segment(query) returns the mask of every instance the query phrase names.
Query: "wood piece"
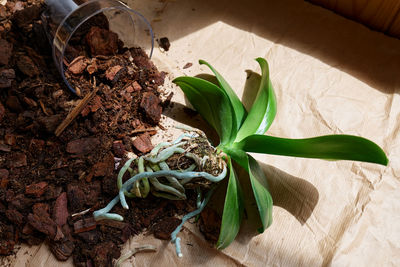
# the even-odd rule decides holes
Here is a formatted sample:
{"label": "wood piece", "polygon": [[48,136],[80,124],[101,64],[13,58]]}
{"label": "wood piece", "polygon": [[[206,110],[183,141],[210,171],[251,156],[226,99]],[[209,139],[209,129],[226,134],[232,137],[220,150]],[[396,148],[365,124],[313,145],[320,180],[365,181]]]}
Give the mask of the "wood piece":
{"label": "wood piece", "polygon": [[[55,222],[51,219],[49,214],[48,213],[48,206],[44,205],[36,205],[35,203],[35,206],[33,210],[33,215],[32,213],[28,214],[27,219],[30,225],[37,230],[47,235],[52,239],[56,238],[57,230],[57,226]],[[36,203],[39,204],[43,204],[41,203]]]}
{"label": "wood piece", "polygon": [[80,220],[75,222],[74,225],[74,232],[76,233],[80,233],[90,231],[96,228],[96,222],[93,217],[92,219],[91,217],[89,218],[82,219]]}
{"label": "wood piece", "polygon": [[87,138],[82,138],[74,140],[71,141],[67,143],[66,150],[69,153],[79,155],[84,155],[89,153],[96,149],[100,144],[100,140],[98,138],[94,137],[89,137]]}
{"label": "wood piece", "polygon": [[11,87],[12,83],[12,81],[16,78],[14,69],[5,69],[0,71],[0,88],[6,88]]}
{"label": "wood piece", "polygon": [[92,27],[89,32],[86,36],[86,41],[89,47],[92,56],[101,55],[113,55],[117,52],[118,48],[118,35],[111,31],[97,27]]}
{"label": "wood piece", "polygon": [[154,127],[149,127],[151,128],[144,128],[132,130],[129,134],[131,135],[134,134],[148,132],[152,132],[158,130]]}
{"label": "wood piece", "polygon": [[85,70],[88,64],[88,61],[85,56],[78,56],[69,64],[68,69],[71,73],[75,75],[80,74]]}
{"label": "wood piece", "polygon": [[152,150],[153,148],[150,137],[148,133],[144,133],[144,134],[139,135],[132,143],[135,148],[142,153],[146,153]]}
{"label": "wood piece", "polygon": [[9,61],[10,57],[11,58],[13,47],[12,43],[10,43],[3,39],[0,39],[0,65],[8,65]]}
{"label": "wood piece", "polygon": [[41,107],[44,114],[48,116],[50,116],[50,115],[45,107],[43,102],[40,100],[39,99],[39,103]]}
{"label": "wood piece", "polygon": [[48,186],[48,183],[43,181],[38,183],[37,183],[26,186],[25,190],[25,194],[29,196],[32,196],[38,198],[42,195],[43,195]]}
{"label": "wood piece", "polygon": [[55,132],[56,137],[57,136],[61,136],[60,135],[65,129],[79,114],[86,106],[90,101],[96,94],[98,90],[98,87],[94,87],[94,90],[85,96],[73,110],[67,116],[64,120],[57,128]]}
{"label": "wood piece", "polygon": [[67,219],[69,215],[67,205],[67,196],[66,192],[62,192],[55,202],[55,204],[53,210],[53,219],[57,225],[62,226],[67,222]]}
{"label": "wood piece", "polygon": [[5,108],[1,102],[0,105],[0,122],[1,122],[6,114],[6,112]]}
{"label": "wood piece", "polygon": [[161,118],[162,108],[159,97],[157,97],[154,93],[150,92],[144,92],[143,95],[140,105],[140,106],[144,111],[146,115],[152,122],[156,124],[159,123],[159,122]]}

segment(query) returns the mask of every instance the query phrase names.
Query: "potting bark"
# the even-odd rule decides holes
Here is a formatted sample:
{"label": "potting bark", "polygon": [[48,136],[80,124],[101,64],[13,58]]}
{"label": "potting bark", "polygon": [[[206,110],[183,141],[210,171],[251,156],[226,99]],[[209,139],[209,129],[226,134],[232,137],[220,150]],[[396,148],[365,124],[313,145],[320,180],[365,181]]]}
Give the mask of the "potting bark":
{"label": "potting bark", "polygon": [[[147,230],[162,238],[167,237],[177,224],[175,216],[195,209],[195,194],[188,192],[188,201],[170,201],[153,197],[131,200],[129,212],[117,206],[114,210],[125,217],[125,222],[93,221],[92,212],[106,204],[118,192],[116,180],[118,169],[127,159],[127,152],[146,153],[153,147],[149,136],[156,133],[155,128],[159,123],[163,106],[158,88],[164,81],[164,73],[160,73],[141,48],[126,48],[113,32],[109,31],[106,23],[96,23],[97,19],[88,21],[73,39],[67,50],[65,62],[67,66],[65,75],[78,94],[71,93],[62,80],[54,65],[49,44],[42,41],[45,35],[40,16],[43,9],[43,1],[20,2],[8,1],[5,6],[0,6],[2,13],[0,24],[0,165],[0,255],[13,254],[15,244],[22,242],[30,244],[48,243],[53,254],[60,260],[66,260],[72,255],[76,266],[110,266],[113,258],[120,257],[120,245],[127,241],[130,236]],[[96,88],[96,93],[77,115],[56,138],[54,132],[86,95],[90,94]]]}

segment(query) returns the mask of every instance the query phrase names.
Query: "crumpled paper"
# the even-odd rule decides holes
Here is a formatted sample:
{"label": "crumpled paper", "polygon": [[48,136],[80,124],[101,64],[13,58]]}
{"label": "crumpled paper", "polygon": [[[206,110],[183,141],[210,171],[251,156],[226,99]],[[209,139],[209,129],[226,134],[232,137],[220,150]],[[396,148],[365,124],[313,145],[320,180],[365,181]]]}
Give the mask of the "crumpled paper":
{"label": "crumpled paper", "polygon": [[[360,24],[353,22],[324,9],[302,1],[290,0],[273,1],[191,0],[133,0],[127,2],[132,8],[140,11],[151,23],[157,38],[168,37],[171,43],[170,51],[166,52],[156,47],[153,60],[160,69],[168,72],[171,78],[181,75],[194,75],[211,72],[205,67],[197,64],[199,58],[211,63],[229,82],[248,108],[255,96],[254,86],[259,78],[259,68],[254,58],[263,57],[269,61],[271,77],[278,101],[278,113],[269,133],[275,137],[302,138],[328,134],[351,134],[369,138],[383,148],[389,159],[388,167],[366,163],[347,161],[329,161],[266,155],[254,155],[261,165],[268,179],[274,201],[273,224],[262,234],[257,235],[256,226],[252,223],[258,216],[251,201],[247,215],[237,239],[226,250],[218,251],[205,241],[195,225],[187,222],[181,234],[183,258],[177,258],[172,243],[141,235],[133,238],[125,245],[122,254],[139,244],[153,244],[159,249],[156,253],[140,253],[125,262],[122,266],[367,266],[400,266],[400,234],[400,97],[400,41],[372,31]],[[72,266],[72,260],[58,263],[45,244],[35,247],[22,247],[14,259],[10,259],[10,266]],[[194,120],[182,112],[182,107],[187,104],[180,90],[174,86],[174,108],[165,113],[164,123],[171,132],[162,138],[171,138],[175,134],[169,124],[186,123],[207,130],[207,126],[197,116]],[[183,69],[186,63],[193,63],[192,67]]]}

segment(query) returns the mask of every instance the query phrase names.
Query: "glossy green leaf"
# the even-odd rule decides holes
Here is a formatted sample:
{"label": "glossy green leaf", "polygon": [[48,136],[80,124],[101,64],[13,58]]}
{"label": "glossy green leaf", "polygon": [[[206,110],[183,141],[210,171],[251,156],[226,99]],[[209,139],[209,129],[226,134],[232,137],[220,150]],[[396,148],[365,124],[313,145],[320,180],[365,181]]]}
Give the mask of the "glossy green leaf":
{"label": "glossy green leaf", "polygon": [[222,147],[223,151],[234,159],[235,163],[236,162],[248,172],[250,179],[253,192],[257,205],[261,221],[263,226],[262,230],[265,230],[272,222],[272,208],[273,204],[272,197],[269,192],[267,180],[261,168],[255,159],[242,150],[237,148],[233,148],[230,146],[225,146],[227,147]]}
{"label": "glossy green leaf", "polygon": [[238,179],[232,166],[231,158],[229,158],[228,166],[229,166],[230,173],[225,200],[221,226],[219,238],[216,245],[218,249],[222,249],[227,247],[234,240],[237,235],[239,231],[244,208],[243,201],[243,194]]}
{"label": "glossy green leaf", "polygon": [[244,169],[248,172],[248,164],[247,153],[244,151],[240,149],[236,148],[231,148],[233,147],[229,145],[227,146],[219,146],[219,150],[220,149],[225,153],[228,155],[238,164]]}
{"label": "glossy green leaf", "polygon": [[231,102],[232,105],[235,113],[237,124],[236,122],[237,127],[237,131],[239,129],[247,115],[247,111],[246,111],[244,106],[234,91],[220,73],[207,62],[203,60],[199,60],[199,63],[207,65],[215,75],[217,79],[221,89],[223,89],[226,93]]}
{"label": "glossy green leaf", "polygon": [[261,68],[262,76],[260,84],[256,98],[247,116],[236,137],[236,141],[240,141],[249,135],[254,134],[264,134],[268,129],[272,123],[275,117],[276,113],[276,99],[272,85],[272,84],[269,78],[269,69],[268,64],[266,60],[262,58],[257,58],[256,60],[259,64]]}
{"label": "glossy green leaf", "polygon": [[236,149],[242,150],[250,152],[300,157],[311,158],[315,158],[335,160],[352,160],[376,163],[384,165],[387,165],[388,160],[383,150],[378,145],[367,139],[355,136],[347,135],[330,135],[304,139],[291,139],[281,138],[263,135],[251,135],[239,142],[232,145],[233,150]]}
{"label": "glossy green leaf", "polygon": [[230,142],[235,138],[237,132],[236,129],[236,120],[231,103],[224,91],[214,84],[202,79],[194,77],[186,77],[179,77],[173,80],[182,90],[185,94],[187,98],[193,106],[200,114],[217,132],[221,140],[220,141],[222,145]]}
{"label": "glossy green leaf", "polygon": [[272,222],[272,210],[273,204],[272,197],[269,191],[268,186],[267,180],[261,168],[255,159],[248,154],[248,166],[250,179],[253,192],[255,198],[259,213],[263,228],[262,229],[264,230],[270,226]]}

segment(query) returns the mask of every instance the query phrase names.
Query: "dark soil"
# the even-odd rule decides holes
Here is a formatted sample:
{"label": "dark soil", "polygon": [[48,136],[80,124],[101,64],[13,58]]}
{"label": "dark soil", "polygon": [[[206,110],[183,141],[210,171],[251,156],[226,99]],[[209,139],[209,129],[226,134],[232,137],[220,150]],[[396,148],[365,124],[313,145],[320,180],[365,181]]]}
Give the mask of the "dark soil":
{"label": "dark soil", "polygon": [[[71,41],[65,61],[68,66],[65,75],[78,94],[71,93],[63,82],[53,62],[51,51],[40,17],[44,7],[42,1],[36,0],[25,2],[8,0],[5,6],[0,5],[0,249],[0,255],[11,255],[14,251],[14,245],[21,242],[32,244],[47,242],[55,256],[60,260],[66,260],[72,255],[76,266],[110,266],[113,258],[120,257],[120,246],[131,236],[144,231],[153,233],[160,238],[167,238],[178,222],[176,216],[192,211],[195,206],[195,193],[188,191],[188,201],[171,201],[150,196],[145,199],[132,199],[128,212],[118,205],[112,210],[124,216],[124,222],[108,221],[93,221],[92,212],[105,206],[117,193],[116,179],[119,168],[126,160],[126,152],[133,152],[139,154],[148,152],[152,147],[150,135],[155,133],[154,127],[158,125],[163,107],[159,95],[158,87],[164,83],[164,73],[160,73],[140,48],[126,48],[108,28],[107,22],[100,15],[85,24]],[[60,126],[73,111],[79,111],[66,127],[60,130]],[[90,100],[83,106],[85,98]],[[85,214],[75,215],[86,210]]]}

